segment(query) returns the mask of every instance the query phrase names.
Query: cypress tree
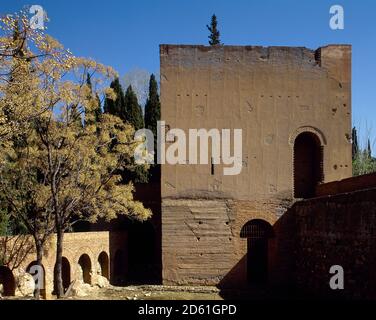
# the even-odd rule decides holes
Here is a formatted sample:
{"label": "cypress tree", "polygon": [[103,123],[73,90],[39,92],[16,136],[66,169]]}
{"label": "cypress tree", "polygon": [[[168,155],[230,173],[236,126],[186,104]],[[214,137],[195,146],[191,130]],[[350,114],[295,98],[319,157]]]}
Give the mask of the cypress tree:
{"label": "cypress tree", "polygon": [[368,137],[367,148],[367,155],[370,159],[372,155],[370,140]]}
{"label": "cypress tree", "polygon": [[156,148],[157,141],[157,121],[159,121],[161,116],[161,109],[158,91],[158,84],[153,73],[150,78],[149,85],[149,95],[145,105],[145,128],[151,130],[154,136],[154,144]]}
{"label": "cypress tree", "polygon": [[218,24],[216,15],[214,14],[213,13],[211,20],[210,26],[208,25],[207,24],[207,28],[210,32],[210,35],[208,36],[209,40],[209,44],[213,46],[213,45],[217,45],[221,44],[220,39],[220,33],[217,28],[217,24]]}
{"label": "cypress tree", "polygon": [[74,121],[71,123],[73,123],[79,127],[81,127],[83,126],[81,113],[78,106],[76,105],[71,105],[70,108],[70,118]]}
{"label": "cypress tree", "polygon": [[97,93],[96,96],[97,106],[94,111],[95,118],[95,122],[98,123],[100,121],[100,117],[102,113],[101,102],[101,101],[99,97]]}
{"label": "cypress tree", "polygon": [[116,95],[115,101],[106,97],[104,104],[104,112],[114,115],[118,116],[124,120],[126,120],[125,115],[124,105],[125,107],[124,100],[124,95],[122,87],[120,83],[119,78],[115,78],[111,83],[110,86],[114,91]]}
{"label": "cypress tree", "polygon": [[[98,123],[100,121],[100,117],[102,113],[101,104],[100,98],[99,98],[98,94],[97,93],[95,97],[96,103],[96,105],[93,111],[94,119],[94,123]],[[87,76],[87,80],[86,81],[88,86],[90,90],[90,96],[87,98],[91,98],[93,93],[92,90],[92,86],[90,74],[88,72]]]}
{"label": "cypress tree", "polygon": [[353,127],[352,130],[352,159],[354,160],[358,154],[359,153],[359,149],[357,133],[356,127]]}
{"label": "cypress tree", "polygon": [[148,180],[152,182],[156,182],[160,181],[160,167],[157,163],[157,152],[156,154],[157,148],[157,121],[159,121],[161,117],[161,108],[158,91],[158,84],[153,73],[150,78],[149,85],[149,93],[148,98],[145,105],[145,127],[153,132],[154,138],[154,153],[155,151],[154,162],[155,163],[149,170],[149,176]]}
{"label": "cypress tree", "polygon": [[143,128],[144,128],[144,121],[141,107],[138,102],[137,97],[133,90],[131,84],[127,89],[124,98],[125,113],[125,117],[120,116],[135,128],[135,130],[137,130]]}
{"label": "cypress tree", "polygon": [[[130,84],[128,87],[124,97],[124,108],[125,112],[122,118],[126,120],[129,124],[133,126],[135,130],[144,128],[144,121],[141,107],[138,102],[137,97]],[[126,183],[130,181],[137,183],[144,183],[148,182],[148,171],[144,166],[140,165],[136,165],[133,160],[129,163],[129,167],[124,169],[122,173],[123,181]]]}

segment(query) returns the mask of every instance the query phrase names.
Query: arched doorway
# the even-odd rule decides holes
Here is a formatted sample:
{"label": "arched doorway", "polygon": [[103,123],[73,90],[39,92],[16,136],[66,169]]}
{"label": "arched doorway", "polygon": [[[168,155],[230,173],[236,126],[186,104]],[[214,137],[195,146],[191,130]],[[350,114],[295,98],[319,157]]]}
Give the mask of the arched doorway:
{"label": "arched doorway", "polygon": [[271,225],[267,222],[263,220],[259,219],[255,219],[246,223],[242,228],[240,234],[240,238],[247,238],[247,279],[250,284],[262,284],[267,282],[268,278],[268,240],[274,235],[273,230]]}
{"label": "arched doorway", "polygon": [[3,295],[6,296],[14,296],[15,294],[16,285],[14,277],[12,272],[8,267],[4,266],[0,266],[0,283],[3,287]]}
{"label": "arched doorway", "polygon": [[[71,269],[69,261],[66,257],[62,257],[62,279],[64,292],[69,288],[71,281]],[[54,280],[54,289],[53,294],[56,293],[56,284]],[[56,264],[55,267],[56,269]]]}
{"label": "arched doorway", "polygon": [[101,270],[101,275],[109,280],[109,258],[107,253],[103,251],[104,252],[101,252],[98,258],[98,262],[100,266]]}
{"label": "arched doorway", "polygon": [[115,285],[123,285],[125,284],[126,264],[126,258],[124,253],[123,250],[119,249],[115,252],[115,255],[113,261],[113,273],[111,274],[112,282]]}
{"label": "arched doorway", "polygon": [[91,262],[90,257],[86,254],[84,254],[80,256],[78,263],[80,265],[82,273],[82,280],[85,282],[83,283],[91,284],[91,271],[92,267],[91,266]]}
{"label": "arched doorway", "polygon": [[40,296],[45,299],[46,298],[45,281],[45,270],[43,265],[39,266],[36,261],[32,261],[28,266],[26,270],[26,272],[32,275],[34,279],[36,288],[39,286],[40,292]]}
{"label": "arched doorway", "polygon": [[294,144],[294,198],[309,198],[315,196],[315,189],[319,182],[323,182],[323,148],[318,137],[314,133],[308,132],[303,132],[296,137]]}

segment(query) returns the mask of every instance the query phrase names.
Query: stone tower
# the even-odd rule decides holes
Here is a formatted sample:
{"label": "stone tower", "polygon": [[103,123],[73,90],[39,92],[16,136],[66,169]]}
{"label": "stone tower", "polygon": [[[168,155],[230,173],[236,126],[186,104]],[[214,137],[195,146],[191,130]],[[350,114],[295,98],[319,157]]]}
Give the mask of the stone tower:
{"label": "stone tower", "polygon": [[273,228],[295,198],[314,197],[316,184],[351,177],[351,45],[329,45],[313,51],[302,47],[207,46],[176,45],[160,45],[162,118],[168,128],[193,129],[242,129],[242,169],[239,175],[223,176],[223,164],[163,165],[161,175],[163,280],[165,284],[215,284],[239,286],[255,279],[261,279],[279,282],[278,275],[283,275],[282,264],[278,259],[285,255]]}

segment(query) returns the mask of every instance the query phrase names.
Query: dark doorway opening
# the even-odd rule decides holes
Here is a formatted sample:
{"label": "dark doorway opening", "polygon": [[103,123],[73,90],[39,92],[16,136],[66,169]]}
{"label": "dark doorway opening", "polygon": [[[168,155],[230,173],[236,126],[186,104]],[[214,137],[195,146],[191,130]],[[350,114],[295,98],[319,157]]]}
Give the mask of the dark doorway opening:
{"label": "dark doorway opening", "polygon": [[129,236],[128,240],[129,242],[128,267],[127,284],[154,284],[158,283],[156,279],[158,278],[158,268],[156,258],[156,234],[153,225],[149,222],[133,222],[129,227]]}
{"label": "dark doorway opening", "polygon": [[104,252],[101,252],[98,258],[98,262],[100,266],[101,270],[101,275],[109,280],[109,258],[107,253],[103,251]]}
{"label": "dark doorway opening", "polygon": [[84,283],[91,284],[91,271],[92,267],[91,266],[91,262],[90,258],[87,254],[83,254],[79,259],[78,264],[80,265],[82,272],[82,279]]}
{"label": "dark doorway opening", "polygon": [[0,284],[2,284],[3,288],[3,295],[6,296],[14,296],[15,294],[16,285],[14,277],[12,272],[8,267],[4,266],[0,266]]}
{"label": "dark doorway opening", "polygon": [[263,220],[259,219],[255,219],[246,223],[242,228],[240,234],[241,238],[247,238],[247,279],[249,284],[265,284],[268,279],[268,242],[271,237],[273,237],[273,230],[271,225],[267,222]]}
{"label": "dark doorway opening", "polygon": [[113,271],[111,275],[112,281],[110,282],[114,285],[119,285],[117,286],[125,285],[126,263],[126,257],[123,251],[124,250],[118,249],[115,253],[113,261]]}
{"label": "dark doorway opening", "polygon": [[323,148],[318,137],[314,134],[310,132],[304,132],[299,134],[295,140],[294,147],[294,198],[309,198],[314,196],[316,187],[319,183],[323,181]]}

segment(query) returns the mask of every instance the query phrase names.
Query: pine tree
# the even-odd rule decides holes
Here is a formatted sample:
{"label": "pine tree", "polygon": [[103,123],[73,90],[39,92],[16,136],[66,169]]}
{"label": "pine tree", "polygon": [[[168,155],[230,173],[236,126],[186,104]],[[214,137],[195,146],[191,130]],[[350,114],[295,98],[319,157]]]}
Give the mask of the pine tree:
{"label": "pine tree", "polygon": [[352,132],[352,158],[354,161],[359,152],[359,149],[358,140],[356,127],[353,127]]}
{"label": "pine tree", "polygon": [[125,120],[135,128],[135,131],[144,127],[144,123],[142,111],[141,107],[138,102],[137,97],[133,90],[131,84],[127,89],[124,98],[125,113],[125,117],[119,116]]}
{"label": "pine tree", "polygon": [[210,35],[207,37],[211,40],[209,40],[209,44],[212,45],[212,46],[221,44],[220,39],[220,33],[217,28],[217,23],[218,25],[217,19],[215,14],[213,14],[211,20],[210,26],[208,25],[207,24],[207,28],[210,32]]}
{"label": "pine tree", "polygon": [[119,116],[122,120],[126,120],[125,115],[125,111],[124,106],[125,108],[124,99],[124,95],[122,87],[120,83],[119,78],[115,78],[115,80],[111,82],[110,86],[114,91],[116,95],[116,96],[115,100],[114,100],[107,98],[105,99],[104,108],[104,112],[107,113],[117,116]]}

